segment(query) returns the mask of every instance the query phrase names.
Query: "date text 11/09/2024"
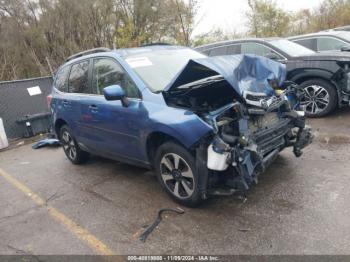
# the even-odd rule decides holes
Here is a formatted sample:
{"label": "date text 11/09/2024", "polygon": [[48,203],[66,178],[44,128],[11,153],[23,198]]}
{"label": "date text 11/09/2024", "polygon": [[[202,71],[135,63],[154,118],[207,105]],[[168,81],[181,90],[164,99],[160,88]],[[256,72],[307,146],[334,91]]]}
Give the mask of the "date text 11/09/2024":
{"label": "date text 11/09/2024", "polygon": [[127,257],[127,261],[217,261],[219,260],[218,256],[202,255],[193,256],[189,255],[190,256],[172,255],[153,255],[155,256],[150,255],[146,255],[142,256],[143,255],[139,256],[129,256]]}

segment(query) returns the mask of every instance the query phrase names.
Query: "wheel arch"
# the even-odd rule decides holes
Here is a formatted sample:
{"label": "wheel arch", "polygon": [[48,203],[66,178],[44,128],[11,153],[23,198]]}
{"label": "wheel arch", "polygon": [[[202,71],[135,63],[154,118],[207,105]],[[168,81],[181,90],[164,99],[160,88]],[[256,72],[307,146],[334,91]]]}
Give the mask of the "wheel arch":
{"label": "wheel arch", "polygon": [[301,73],[298,73],[291,77],[290,80],[298,84],[300,84],[306,81],[314,79],[318,79],[326,81],[330,83],[334,84],[332,80],[332,73],[328,72],[329,71],[317,70],[309,70],[311,71],[306,71],[300,74]]}
{"label": "wheel arch", "polygon": [[59,137],[60,130],[62,126],[67,125],[67,122],[65,120],[61,119],[57,119],[55,122],[54,127],[55,132],[57,137]]}
{"label": "wheel arch", "polygon": [[153,165],[154,158],[157,150],[161,145],[169,141],[171,141],[183,147],[188,149],[188,146],[187,146],[180,141],[181,140],[177,138],[173,135],[160,131],[155,131],[149,134],[148,135],[146,141],[146,150],[147,158],[152,167]]}
{"label": "wheel arch", "polygon": [[330,72],[321,70],[312,70],[312,72],[296,75],[290,79],[292,81],[299,85],[303,83],[304,82],[315,79],[325,81],[331,85],[335,90],[337,94],[337,103],[338,107],[340,106],[342,98],[341,91],[337,83],[333,80],[332,79],[332,75]]}

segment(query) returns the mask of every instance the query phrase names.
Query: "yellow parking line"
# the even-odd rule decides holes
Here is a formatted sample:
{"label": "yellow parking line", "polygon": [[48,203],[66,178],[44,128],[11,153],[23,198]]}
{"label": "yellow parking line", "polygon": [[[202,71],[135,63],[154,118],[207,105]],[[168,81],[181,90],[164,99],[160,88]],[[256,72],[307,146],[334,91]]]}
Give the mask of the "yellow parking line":
{"label": "yellow parking line", "polygon": [[4,171],[5,170],[0,169],[0,175],[4,178],[11,184],[26,195],[35,202],[38,206],[42,207],[46,207],[49,215],[61,224],[65,226],[70,232],[83,241],[99,254],[104,255],[114,255],[114,253],[103,243],[88,231],[82,227],[75,223],[75,222],[68,218],[62,213],[53,207],[47,204],[45,200],[35,193],[29,188],[13,177]]}

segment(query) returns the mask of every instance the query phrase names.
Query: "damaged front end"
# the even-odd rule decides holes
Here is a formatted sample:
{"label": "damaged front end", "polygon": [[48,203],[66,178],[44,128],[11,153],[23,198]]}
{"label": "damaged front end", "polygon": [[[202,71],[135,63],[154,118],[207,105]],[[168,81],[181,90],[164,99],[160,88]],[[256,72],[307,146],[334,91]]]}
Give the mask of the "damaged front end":
{"label": "damaged front end", "polygon": [[244,105],[238,102],[232,104],[229,108],[225,107],[213,113],[209,113],[206,120],[210,123],[215,122],[215,133],[212,137],[207,149],[207,168],[210,170],[209,175],[209,193],[219,195],[232,193],[238,190],[243,191],[248,190],[250,186],[258,181],[258,176],[265,171],[277,156],[280,151],[287,147],[293,147],[293,151],[296,157],[301,156],[303,148],[310,144],[312,140],[311,128],[305,126],[305,118],[303,112],[292,110],[291,103],[285,94],[290,90],[286,90],[277,97],[273,97],[278,105],[267,107],[252,106],[248,104]]}
{"label": "damaged front end", "polygon": [[[238,191],[248,190],[252,184],[257,183],[259,174],[263,173],[276,157],[280,151],[287,147],[292,147],[296,157],[301,156],[303,148],[312,142],[311,129],[305,125],[304,112],[298,110],[299,104],[298,100],[301,94],[297,86],[291,83],[285,82],[285,68],[281,64],[261,57],[245,55],[239,56],[215,57],[211,58],[192,60],[177,77],[164,93],[165,99],[169,105],[188,109],[195,113],[205,122],[212,127],[212,133],[201,139],[196,145],[197,162],[203,176],[200,182],[204,198],[207,194],[216,195],[228,195]],[[202,168],[205,163],[206,169]]]}

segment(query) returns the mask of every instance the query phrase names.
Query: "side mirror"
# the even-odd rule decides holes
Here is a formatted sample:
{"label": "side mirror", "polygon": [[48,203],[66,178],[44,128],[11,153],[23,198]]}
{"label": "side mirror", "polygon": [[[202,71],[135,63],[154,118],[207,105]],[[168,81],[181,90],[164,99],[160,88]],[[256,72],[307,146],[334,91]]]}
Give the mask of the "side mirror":
{"label": "side mirror", "polygon": [[350,50],[350,46],[348,45],[346,46],[342,46],[340,50],[342,51],[349,52]]}
{"label": "side mirror", "polygon": [[112,86],[108,86],[103,89],[103,93],[106,100],[109,101],[121,100],[123,106],[127,107],[128,105],[128,100],[123,89],[118,85],[110,85]]}

